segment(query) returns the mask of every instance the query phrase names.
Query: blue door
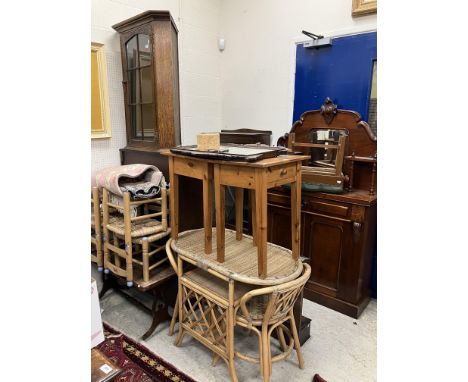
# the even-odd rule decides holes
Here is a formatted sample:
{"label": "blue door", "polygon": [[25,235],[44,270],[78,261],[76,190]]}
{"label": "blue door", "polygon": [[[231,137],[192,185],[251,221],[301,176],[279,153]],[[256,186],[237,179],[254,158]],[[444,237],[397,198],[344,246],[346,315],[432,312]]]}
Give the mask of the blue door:
{"label": "blue door", "polygon": [[302,44],[297,46],[293,122],[299,119],[301,114],[308,110],[319,109],[326,97],[330,97],[333,101],[341,109],[353,110],[359,112],[363,120],[368,121],[368,114],[371,90],[373,66],[377,56],[377,32],[366,33],[336,38],[332,39],[332,46],[319,48],[304,48]]}
{"label": "blue door", "polygon": [[[302,113],[308,110],[320,109],[326,97],[330,97],[339,108],[360,112],[362,119],[369,122],[369,107],[371,103],[371,89],[374,64],[377,58],[377,32],[366,33],[336,38],[332,39],[332,46],[317,48],[304,48],[302,44],[297,46],[296,55],[296,66],[293,123],[299,119]],[[377,258],[375,247],[374,251],[371,281],[371,292],[372,297],[377,297],[377,274],[376,270]],[[371,122],[371,127],[375,131]]]}

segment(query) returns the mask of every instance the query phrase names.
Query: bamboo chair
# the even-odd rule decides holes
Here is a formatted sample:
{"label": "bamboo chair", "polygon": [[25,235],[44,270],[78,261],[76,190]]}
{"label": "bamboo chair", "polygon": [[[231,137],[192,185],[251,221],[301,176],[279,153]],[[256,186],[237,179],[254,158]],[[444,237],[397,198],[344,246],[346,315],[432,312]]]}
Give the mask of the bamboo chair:
{"label": "bamboo chair", "polygon": [[[179,326],[179,332],[174,344],[179,347],[185,334],[189,334],[203,344],[215,354],[213,361],[213,366],[217,359],[221,358],[226,362],[232,381],[237,382],[234,360],[234,308],[238,307],[242,296],[255,287],[237,281],[234,289],[234,280],[227,278],[209,267],[205,269],[197,268],[184,272],[182,259],[179,255],[176,260],[170,247],[171,239],[166,244],[166,253],[172,265],[177,271],[179,282],[179,288],[176,306],[178,310]],[[172,330],[177,317],[173,317]]]}
{"label": "bamboo chair", "polygon": [[91,204],[92,209],[91,212],[91,243],[92,247],[91,252],[91,261],[97,264],[98,270],[101,273],[103,269],[103,261],[102,238],[101,213],[99,191],[97,187],[92,187]]}
{"label": "bamboo chair", "polygon": [[[167,261],[167,256],[154,256],[164,250],[165,245],[159,245],[155,242],[171,234],[167,219],[167,191],[165,187],[161,187],[159,198],[131,200],[129,192],[123,192],[123,207],[109,202],[109,191],[103,187],[104,253],[104,273],[111,272],[119,276],[126,278],[128,287],[133,286],[134,276],[134,263],[141,267],[143,283],[149,281],[151,271]],[[122,211],[123,217],[109,221],[109,215],[110,208]],[[131,210],[135,206],[140,212],[135,216],[131,216]],[[112,232],[113,242],[109,239]],[[152,212],[155,208],[158,212]],[[153,257],[155,261],[151,264]]]}
{"label": "bamboo chair", "polygon": [[[296,351],[300,368],[304,369],[304,360],[301,352],[299,339],[293,313],[293,308],[295,303],[300,296],[305,284],[309,278],[311,273],[310,265],[304,263],[304,270],[302,275],[297,279],[280,285],[257,289],[250,291],[241,298],[239,305],[236,309],[235,318],[235,324],[254,331],[257,334],[259,343],[259,357],[253,357],[236,351],[235,354],[241,359],[251,362],[260,364],[260,368],[264,381],[269,381],[272,373],[272,363],[278,361],[282,360],[289,356],[294,346]],[[281,353],[272,357],[270,345],[270,339],[273,329],[277,331],[279,341],[282,349]],[[290,339],[290,344],[286,343],[284,333],[285,331]],[[290,329],[283,324],[289,320]]]}

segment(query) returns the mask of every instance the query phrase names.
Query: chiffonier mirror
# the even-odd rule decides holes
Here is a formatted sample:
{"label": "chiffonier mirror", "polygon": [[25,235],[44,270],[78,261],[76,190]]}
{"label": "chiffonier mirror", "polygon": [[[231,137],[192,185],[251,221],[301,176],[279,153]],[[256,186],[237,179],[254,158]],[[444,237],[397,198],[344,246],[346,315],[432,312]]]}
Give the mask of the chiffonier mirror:
{"label": "chiffonier mirror", "polygon": [[289,135],[288,149],[298,150],[307,155],[311,158],[303,163],[302,172],[304,187],[309,188],[317,187],[333,191],[341,192],[343,189],[344,176],[342,172],[347,134],[347,130],[330,129],[319,127],[312,127],[296,139],[296,132]]}
{"label": "chiffonier mirror", "polygon": [[356,112],[337,108],[330,98],[326,98],[320,109],[307,111],[293,125],[290,132],[279,138],[277,145],[285,146],[294,151],[298,151],[311,156],[310,160],[303,163],[302,171],[303,177],[303,189],[311,191],[321,191],[339,193],[356,189],[368,190],[369,194],[374,194],[376,189],[377,151],[376,137],[367,123],[361,120],[360,115]]}
{"label": "chiffonier mirror", "polygon": [[178,70],[178,58],[177,29],[169,11],[148,11],[112,26],[120,35],[127,137],[127,147],[136,148],[147,150],[172,147],[180,143],[179,89]]}

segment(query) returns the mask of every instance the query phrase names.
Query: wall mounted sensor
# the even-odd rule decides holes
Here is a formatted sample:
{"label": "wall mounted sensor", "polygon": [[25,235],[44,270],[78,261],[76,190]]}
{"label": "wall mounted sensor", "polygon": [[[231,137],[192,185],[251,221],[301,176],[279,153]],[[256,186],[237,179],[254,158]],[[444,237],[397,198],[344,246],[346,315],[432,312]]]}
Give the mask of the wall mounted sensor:
{"label": "wall mounted sensor", "polygon": [[328,37],[324,37],[323,35],[317,35],[313,33],[309,32],[303,30],[302,33],[311,38],[312,40],[303,43],[303,47],[306,48],[318,48],[332,45],[332,39]]}
{"label": "wall mounted sensor", "polygon": [[224,38],[220,38],[218,41],[218,47],[220,51],[224,51],[225,47],[225,40]]}

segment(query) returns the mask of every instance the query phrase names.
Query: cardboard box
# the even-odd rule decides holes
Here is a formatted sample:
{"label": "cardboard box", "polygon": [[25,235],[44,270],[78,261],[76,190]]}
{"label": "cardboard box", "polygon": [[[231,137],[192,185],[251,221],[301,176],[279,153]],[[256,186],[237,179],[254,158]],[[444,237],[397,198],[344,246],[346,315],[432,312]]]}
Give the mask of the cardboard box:
{"label": "cardboard box", "polygon": [[91,282],[91,349],[101,343],[105,339],[104,337],[100,306],[99,301],[97,285],[96,281],[92,277]]}
{"label": "cardboard box", "polygon": [[215,132],[213,133],[201,133],[197,135],[197,149],[201,151],[215,150],[219,150],[220,146],[220,133]]}

